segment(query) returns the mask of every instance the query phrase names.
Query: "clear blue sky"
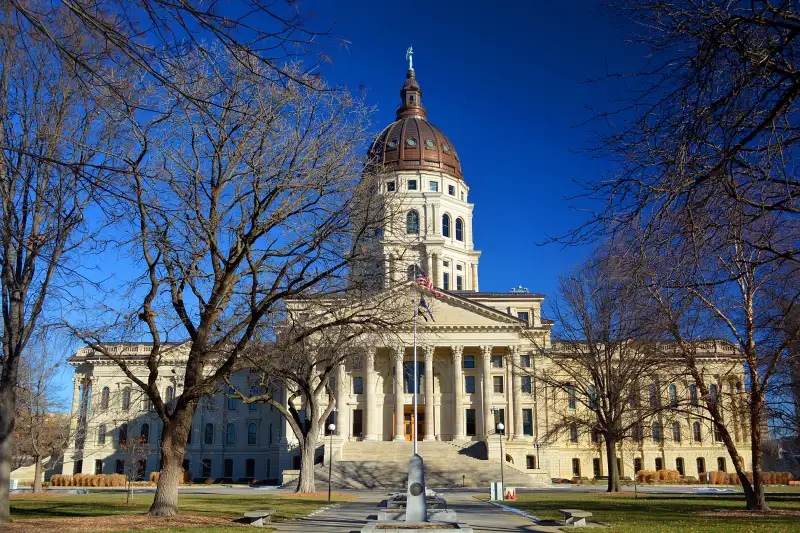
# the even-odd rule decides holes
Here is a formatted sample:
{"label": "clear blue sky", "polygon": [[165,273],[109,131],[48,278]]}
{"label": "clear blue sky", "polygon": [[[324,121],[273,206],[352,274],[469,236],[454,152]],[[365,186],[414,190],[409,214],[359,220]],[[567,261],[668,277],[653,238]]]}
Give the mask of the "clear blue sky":
{"label": "clear blue sky", "polygon": [[407,67],[404,57],[407,46],[414,45],[414,65],[430,121],[443,130],[459,151],[471,200],[475,204],[474,237],[476,248],[483,251],[479,269],[481,291],[504,291],[521,284],[532,291],[553,295],[558,277],[585,256],[589,247],[565,249],[558,245],[538,246],[549,235],[560,235],[581,222],[582,215],[571,208],[567,198],[581,191],[573,182],[599,178],[607,165],[582,153],[592,128],[578,126],[591,115],[586,106],[606,106],[610,100],[621,96],[621,85],[585,83],[609,70],[633,71],[644,62],[642,51],[624,41],[628,31],[603,6],[593,0],[547,2],[531,1],[502,2],[441,0],[434,2],[414,3],[356,0],[300,1],[300,9],[314,12],[313,24],[336,23],[335,33],[351,44],[327,48],[334,62],[323,70],[332,82],[366,88],[369,102],[377,106],[376,131],[392,121]]}

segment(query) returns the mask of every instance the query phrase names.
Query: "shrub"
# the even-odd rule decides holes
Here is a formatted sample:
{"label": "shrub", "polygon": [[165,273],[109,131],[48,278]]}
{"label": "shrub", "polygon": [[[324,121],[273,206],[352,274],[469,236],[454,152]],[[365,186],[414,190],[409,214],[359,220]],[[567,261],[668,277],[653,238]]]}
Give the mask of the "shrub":
{"label": "shrub", "polygon": [[652,482],[656,480],[657,475],[655,471],[651,470],[640,470],[636,475],[637,482]]}
{"label": "shrub", "polygon": [[579,477],[574,477],[572,478],[571,479],[571,483],[574,484],[583,484],[583,480]]}
{"label": "shrub", "polygon": [[214,479],[209,477],[210,478],[206,478],[203,482],[204,484],[209,485],[214,483]]}
{"label": "shrub", "polygon": [[192,475],[190,471],[183,471],[182,478],[182,483],[191,483],[192,481]]}

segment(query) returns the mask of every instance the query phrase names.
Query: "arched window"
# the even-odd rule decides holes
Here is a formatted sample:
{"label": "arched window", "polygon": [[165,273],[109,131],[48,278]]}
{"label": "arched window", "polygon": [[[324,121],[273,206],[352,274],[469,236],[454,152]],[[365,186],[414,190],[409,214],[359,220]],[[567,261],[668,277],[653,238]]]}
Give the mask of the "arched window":
{"label": "arched window", "polygon": [[699,407],[698,395],[697,391],[697,387],[695,384],[691,384],[689,388],[690,394],[690,401],[691,407],[695,408]]}
{"label": "arched window", "polygon": [[710,401],[712,405],[716,405],[718,400],[718,388],[716,384],[711,384],[710,387]]}
{"label": "arched window", "polygon": [[232,387],[228,388],[227,408],[229,411],[233,411],[237,410],[237,405],[238,401],[236,397],[234,397],[234,391]]}
{"label": "arched window", "polygon": [[589,409],[597,409],[597,397],[596,388],[593,384],[588,387],[588,391]]}
{"label": "arched window", "polygon": [[568,405],[570,409],[575,409],[576,407],[576,399],[574,386],[571,384],[567,384],[568,400]]}
{"label": "arched window", "polygon": [[407,234],[419,234],[419,213],[414,210],[407,212],[406,229]]}
{"label": "arched window", "polygon": [[676,421],[674,421],[672,425],[672,429],[673,439],[674,442],[681,442],[681,430],[680,423]]}
{"label": "arched window", "polygon": [[443,237],[450,237],[450,217],[447,213],[442,216],[442,233]]}
{"label": "arched window", "polygon": [[213,445],[214,431],[213,424],[207,423],[205,427],[204,434],[204,443],[208,445]]}
{"label": "arched window", "polygon": [[106,440],[106,425],[101,423],[98,427],[98,431],[97,442],[98,445],[104,445]]}
{"label": "arched window", "polygon": [[254,423],[250,423],[248,426],[248,445],[255,445],[257,438],[257,425]]}
{"label": "arched window", "polygon": [[670,408],[678,408],[677,389],[675,384],[671,384],[668,389],[669,393]]}
{"label": "arched window", "polygon": [[[250,390],[250,393],[252,397],[256,397],[260,394],[260,390],[258,386],[252,386]],[[254,402],[249,404],[248,403],[248,408],[250,411],[254,411],[258,410],[258,404]]]}
{"label": "arched window", "polygon": [[226,432],[226,444],[230,445],[235,444],[235,426],[232,422],[227,425]]}
{"label": "arched window", "polygon": [[131,391],[130,387],[126,387],[123,391],[122,400],[122,409],[125,410],[129,410],[131,402]]}
{"label": "arched window", "polygon": [[144,444],[149,443],[149,435],[150,431],[149,424],[145,423],[141,427],[140,435]]}
{"label": "arched window", "polygon": [[455,237],[457,241],[464,242],[464,223],[462,219],[458,218],[455,223]]}
{"label": "arched window", "polygon": [[649,400],[651,408],[658,408],[658,396],[656,386],[654,383],[649,386]]}
{"label": "arched window", "polygon": [[101,403],[100,407],[104,410],[108,409],[109,403],[110,390],[107,386],[102,389],[101,396]]}
{"label": "arched window", "polygon": [[654,422],[652,425],[652,439],[654,443],[660,443],[663,439],[661,424],[658,422]]}
{"label": "arched window", "polygon": [[168,386],[166,390],[166,397],[168,402],[174,400],[175,396],[175,390],[172,386]]}
{"label": "arched window", "polygon": [[696,421],[693,424],[693,438],[695,442],[701,442],[702,440],[702,433],[701,426],[700,422]]}

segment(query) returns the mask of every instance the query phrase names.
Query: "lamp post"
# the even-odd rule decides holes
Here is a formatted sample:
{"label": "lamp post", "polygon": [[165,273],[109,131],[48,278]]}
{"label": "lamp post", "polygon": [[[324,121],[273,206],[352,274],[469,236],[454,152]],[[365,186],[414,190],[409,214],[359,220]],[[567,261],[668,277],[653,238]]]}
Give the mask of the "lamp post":
{"label": "lamp post", "polygon": [[503,438],[504,424],[501,422],[496,426],[500,441],[500,448],[501,470],[501,498],[503,502],[505,499],[504,472],[504,467]]}
{"label": "lamp post", "polygon": [[329,458],[329,470],[328,493],[328,502],[332,501],[331,500],[331,491],[332,473],[333,451],[332,443],[333,435],[336,429],[336,424],[332,423],[328,425],[328,429],[330,434]]}
{"label": "lamp post", "polygon": [[536,468],[539,469],[541,468],[540,463],[539,449],[541,445],[541,444],[538,438],[534,441],[534,445],[536,450]]}

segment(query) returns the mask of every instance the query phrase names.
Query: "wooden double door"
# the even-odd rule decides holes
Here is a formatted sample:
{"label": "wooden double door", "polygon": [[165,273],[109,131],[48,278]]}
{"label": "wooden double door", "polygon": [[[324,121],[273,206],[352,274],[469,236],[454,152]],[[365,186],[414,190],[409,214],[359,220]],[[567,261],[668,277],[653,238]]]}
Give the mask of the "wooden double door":
{"label": "wooden double door", "polygon": [[[413,440],[414,426],[415,423],[413,413],[413,405],[404,405],[404,421],[403,425],[404,431],[404,436],[407,441]],[[423,440],[425,423],[424,425],[425,413],[424,404],[417,406],[417,418],[416,422],[417,426],[417,440],[419,441]]]}

